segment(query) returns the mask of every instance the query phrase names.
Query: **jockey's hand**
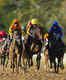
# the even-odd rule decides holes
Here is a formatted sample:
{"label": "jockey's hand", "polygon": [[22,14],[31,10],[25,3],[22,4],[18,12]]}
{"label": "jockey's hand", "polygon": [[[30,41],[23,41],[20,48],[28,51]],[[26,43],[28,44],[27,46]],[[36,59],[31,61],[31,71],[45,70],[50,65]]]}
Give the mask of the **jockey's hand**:
{"label": "jockey's hand", "polygon": [[31,33],[30,36],[32,37]]}
{"label": "jockey's hand", "polygon": [[33,35],[29,35],[33,38],[35,37]]}

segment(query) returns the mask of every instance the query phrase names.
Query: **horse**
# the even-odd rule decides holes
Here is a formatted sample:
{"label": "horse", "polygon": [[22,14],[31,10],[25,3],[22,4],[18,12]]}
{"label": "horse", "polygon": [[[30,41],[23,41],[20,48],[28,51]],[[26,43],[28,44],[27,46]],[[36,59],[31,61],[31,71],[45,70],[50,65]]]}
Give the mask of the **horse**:
{"label": "horse", "polygon": [[[37,56],[36,60],[37,64],[37,68],[39,71],[40,65],[41,53],[40,55],[41,52],[42,44],[41,40],[37,39],[40,37],[40,32],[38,31],[41,31],[39,27],[38,26],[39,30],[36,30],[35,35],[36,33],[36,37],[32,38],[34,37],[31,37],[31,41],[32,41],[31,45],[29,45],[29,41],[30,40],[26,39],[26,43],[24,44],[26,53],[28,54],[29,58],[29,62],[28,63],[30,68],[33,64],[33,62],[32,58],[35,53]],[[25,54],[24,52],[23,54]]]}
{"label": "horse", "polygon": [[3,67],[3,72],[5,70],[5,66],[6,68],[8,63],[9,57],[8,48],[7,50],[8,44],[7,39],[4,41],[0,43],[2,43],[1,47],[0,51],[1,50],[0,54],[1,53],[0,57],[1,59],[1,64]]}
{"label": "horse", "polygon": [[11,42],[9,50],[9,57],[11,61],[12,72],[13,71],[14,73],[15,64],[16,62],[16,71],[19,72],[19,65],[21,68],[21,62],[22,50],[22,43],[21,45],[22,40],[20,39],[15,40],[17,39],[15,39],[16,35],[15,33],[13,36],[13,40]]}
{"label": "horse", "polygon": [[[48,53],[50,61],[50,68],[52,68],[52,63],[54,63],[54,69],[56,73],[58,73],[60,65],[63,60],[64,54],[64,43],[62,46],[62,42],[58,40],[57,41],[56,35],[55,37],[53,33],[50,33],[48,39]],[[58,59],[58,63],[56,67],[56,57]]]}
{"label": "horse", "polygon": [[45,48],[44,51],[44,58],[45,64],[44,64],[46,72],[49,72],[49,64],[50,66],[49,61],[48,49]]}

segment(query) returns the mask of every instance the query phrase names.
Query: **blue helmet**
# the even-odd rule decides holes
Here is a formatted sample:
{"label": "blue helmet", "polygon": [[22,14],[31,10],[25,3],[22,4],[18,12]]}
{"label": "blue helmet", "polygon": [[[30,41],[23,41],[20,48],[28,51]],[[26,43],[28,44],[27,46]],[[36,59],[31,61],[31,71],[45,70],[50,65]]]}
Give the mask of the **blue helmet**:
{"label": "blue helmet", "polygon": [[54,26],[58,26],[58,22],[56,21],[54,21],[52,25]]}

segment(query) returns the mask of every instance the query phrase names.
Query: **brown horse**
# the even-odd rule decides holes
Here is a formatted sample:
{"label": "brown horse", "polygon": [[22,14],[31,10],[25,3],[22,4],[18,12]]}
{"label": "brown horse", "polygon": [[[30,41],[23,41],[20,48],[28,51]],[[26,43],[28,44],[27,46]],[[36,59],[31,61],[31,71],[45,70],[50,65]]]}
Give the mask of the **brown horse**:
{"label": "brown horse", "polygon": [[26,67],[28,66],[26,65],[30,65],[30,54],[28,53],[27,52],[25,45],[26,44],[26,40],[24,40],[23,47],[22,56],[23,62],[23,66]]}
{"label": "brown horse", "polygon": [[[18,72],[19,70],[19,66],[21,65],[21,61],[22,51],[19,51],[19,49],[16,45],[16,40],[14,40],[16,39],[12,40],[9,50],[9,55],[11,62],[12,65],[11,65],[14,73],[14,71],[15,65]],[[19,39],[19,43],[20,45],[20,41]],[[16,62],[16,66],[15,64]]]}
{"label": "brown horse", "polygon": [[[39,49],[39,45],[34,44],[36,43],[32,43],[32,45],[30,47],[29,52],[27,49],[29,48],[26,48],[26,46],[27,40],[24,40],[23,50],[22,54],[23,58],[23,64],[25,65],[29,64],[28,65],[30,68],[33,64],[33,62],[32,58],[35,53],[37,56],[38,57],[40,57],[40,52],[38,51]],[[41,67],[40,66],[40,58],[37,62],[37,68]],[[25,58],[27,61],[25,63]],[[35,45],[35,46],[34,47],[34,45]]]}
{"label": "brown horse", "polygon": [[44,56],[45,66],[46,72],[49,72],[49,60],[48,49],[45,48],[44,51]]}

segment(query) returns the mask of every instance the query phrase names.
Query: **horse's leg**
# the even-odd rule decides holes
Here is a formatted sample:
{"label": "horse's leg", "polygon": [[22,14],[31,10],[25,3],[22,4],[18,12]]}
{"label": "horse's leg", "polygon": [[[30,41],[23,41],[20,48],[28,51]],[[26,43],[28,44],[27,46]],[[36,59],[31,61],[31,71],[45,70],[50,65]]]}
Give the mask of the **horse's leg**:
{"label": "horse's leg", "polygon": [[46,48],[44,52],[45,59],[45,63],[46,71],[48,70],[49,72],[49,61],[48,50]]}
{"label": "horse's leg", "polygon": [[9,53],[7,53],[7,54],[6,58],[7,56],[6,67],[7,67],[9,59]]}
{"label": "horse's leg", "polygon": [[48,62],[46,54],[45,57],[45,66],[47,72],[47,66]]}
{"label": "horse's leg", "polygon": [[30,61],[31,59],[31,58],[29,56],[28,63],[29,69],[31,65]]}
{"label": "horse's leg", "polygon": [[14,63],[14,55],[13,57],[12,64],[12,69],[14,73],[15,64]]}
{"label": "horse's leg", "polygon": [[50,71],[53,72],[54,72],[55,69],[56,71],[56,63],[54,58],[55,57],[51,55],[49,58],[50,60]]}
{"label": "horse's leg", "polygon": [[19,65],[21,68],[21,53],[18,57],[17,64],[18,62],[17,67],[17,72],[19,72]]}
{"label": "horse's leg", "polygon": [[18,62],[17,58],[18,60],[17,56],[17,54],[15,58],[16,62],[16,71],[18,74],[19,70],[19,66]]}
{"label": "horse's leg", "polygon": [[57,70],[57,74],[59,72],[60,62],[61,62],[61,58],[58,58],[58,63]]}
{"label": "horse's leg", "polygon": [[50,59],[50,69],[52,69],[52,57],[48,58]]}
{"label": "horse's leg", "polygon": [[21,68],[21,57],[22,55],[20,53],[19,58],[19,63],[18,63]]}
{"label": "horse's leg", "polygon": [[64,66],[63,61],[63,57],[61,57],[60,65],[60,69],[62,70],[63,73]]}
{"label": "horse's leg", "polygon": [[6,56],[4,54],[3,59],[3,72],[5,69],[4,70],[5,66]]}
{"label": "horse's leg", "polygon": [[56,74],[57,72],[56,67],[56,63],[55,56],[53,61],[54,63],[54,67]]}
{"label": "horse's leg", "polygon": [[31,55],[31,66],[33,66],[33,60]]}
{"label": "horse's leg", "polygon": [[41,56],[39,52],[38,52],[36,60],[37,62],[37,68],[39,71],[40,66],[40,62]]}
{"label": "horse's leg", "polygon": [[3,55],[1,55],[1,66],[3,63]]}
{"label": "horse's leg", "polygon": [[23,56],[23,66],[25,66],[25,62],[24,55]]}
{"label": "horse's leg", "polygon": [[1,64],[1,55],[0,57],[0,66]]}

